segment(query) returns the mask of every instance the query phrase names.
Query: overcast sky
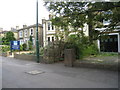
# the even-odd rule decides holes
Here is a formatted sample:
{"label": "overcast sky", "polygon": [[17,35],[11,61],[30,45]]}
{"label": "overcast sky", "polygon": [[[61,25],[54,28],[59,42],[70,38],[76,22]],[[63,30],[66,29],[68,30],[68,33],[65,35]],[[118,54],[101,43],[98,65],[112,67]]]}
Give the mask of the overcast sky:
{"label": "overcast sky", "polygon": [[[23,24],[30,25],[35,24],[36,22],[36,0],[0,0],[0,28],[3,28],[5,30],[10,30],[12,26],[13,27],[16,28],[14,27],[19,26],[21,29]],[[44,18],[48,19],[49,12],[47,10],[43,5],[43,1],[42,0],[38,0],[39,4],[39,23],[41,23],[41,19]]]}

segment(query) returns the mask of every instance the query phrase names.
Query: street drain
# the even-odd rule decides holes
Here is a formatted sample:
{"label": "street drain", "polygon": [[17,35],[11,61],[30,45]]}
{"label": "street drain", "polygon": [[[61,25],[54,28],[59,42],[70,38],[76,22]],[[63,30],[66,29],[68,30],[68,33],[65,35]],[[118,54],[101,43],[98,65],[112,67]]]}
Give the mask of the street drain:
{"label": "street drain", "polygon": [[29,74],[34,75],[45,73],[44,71],[36,70],[32,70],[34,71],[25,72]]}

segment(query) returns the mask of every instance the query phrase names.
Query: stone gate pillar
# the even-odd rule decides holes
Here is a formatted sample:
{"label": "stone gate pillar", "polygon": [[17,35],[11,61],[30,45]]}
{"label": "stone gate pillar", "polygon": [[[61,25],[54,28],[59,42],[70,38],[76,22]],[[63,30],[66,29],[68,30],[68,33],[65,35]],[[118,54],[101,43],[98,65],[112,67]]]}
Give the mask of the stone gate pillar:
{"label": "stone gate pillar", "polygon": [[64,62],[65,66],[68,66],[73,67],[73,62],[74,62],[76,58],[75,57],[75,50],[73,49],[65,49],[64,54]]}

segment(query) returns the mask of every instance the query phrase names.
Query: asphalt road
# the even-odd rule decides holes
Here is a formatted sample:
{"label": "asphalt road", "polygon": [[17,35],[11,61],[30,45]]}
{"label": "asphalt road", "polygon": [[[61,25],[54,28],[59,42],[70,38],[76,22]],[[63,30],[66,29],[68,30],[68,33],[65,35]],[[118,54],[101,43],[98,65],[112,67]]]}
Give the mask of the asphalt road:
{"label": "asphalt road", "polygon": [[[65,67],[63,63],[49,64],[39,64],[35,62],[31,61],[27,61],[11,58],[2,57],[2,88],[118,88],[118,72],[113,71],[109,71],[93,69],[81,68],[77,68]],[[44,72],[45,73],[35,75],[31,75],[25,72],[33,71],[34,70],[39,70]]]}

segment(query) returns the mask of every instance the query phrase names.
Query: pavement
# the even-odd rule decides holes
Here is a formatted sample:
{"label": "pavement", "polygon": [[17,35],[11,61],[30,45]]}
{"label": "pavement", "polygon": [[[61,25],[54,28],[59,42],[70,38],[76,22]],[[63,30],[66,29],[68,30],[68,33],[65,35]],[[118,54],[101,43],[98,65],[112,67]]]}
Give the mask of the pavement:
{"label": "pavement", "polygon": [[[11,57],[0,57],[2,62],[2,88],[118,88],[118,72],[113,71],[101,70],[97,69],[81,68],[65,67],[63,63],[48,64],[44,64],[33,62],[35,61],[30,61],[15,59]],[[32,75],[25,72],[28,72],[35,71],[33,70],[45,72],[44,73],[40,73],[36,75]]]}

